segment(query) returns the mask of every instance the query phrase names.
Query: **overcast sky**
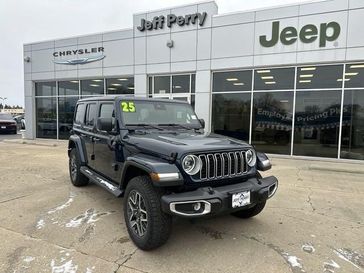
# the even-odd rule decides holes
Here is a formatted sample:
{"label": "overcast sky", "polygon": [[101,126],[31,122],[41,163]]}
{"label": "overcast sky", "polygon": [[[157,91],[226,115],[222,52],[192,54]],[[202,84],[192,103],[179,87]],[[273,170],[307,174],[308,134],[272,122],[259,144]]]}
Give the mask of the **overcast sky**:
{"label": "overcast sky", "polygon": [[[0,69],[0,97],[8,97],[6,103],[24,105],[23,70],[23,44],[32,42],[107,31],[132,27],[132,14],[139,12],[198,2],[194,0],[100,0],[0,0],[0,52],[1,56]],[[219,14],[293,3],[306,2],[305,0],[216,0],[219,8]]]}

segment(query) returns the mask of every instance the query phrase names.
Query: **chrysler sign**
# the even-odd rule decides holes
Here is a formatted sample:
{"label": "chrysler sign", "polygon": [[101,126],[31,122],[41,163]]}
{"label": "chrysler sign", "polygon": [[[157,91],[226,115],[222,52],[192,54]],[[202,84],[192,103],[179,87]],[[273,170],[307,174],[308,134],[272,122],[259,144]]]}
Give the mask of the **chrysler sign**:
{"label": "chrysler sign", "polygon": [[[53,52],[53,57],[55,57],[54,61],[53,62],[57,64],[72,65],[80,64],[84,64],[92,62],[99,61],[105,58],[104,51],[104,47],[94,47],[92,48],[86,48],[70,50]],[[66,57],[65,59],[61,59],[58,57]]]}
{"label": "chrysler sign", "polygon": [[166,17],[162,15],[158,16],[155,16],[152,21],[141,19],[140,26],[136,27],[139,31],[163,29],[165,25],[169,28],[170,28],[174,25],[182,26],[187,25],[193,25],[197,23],[200,25],[198,26],[203,26],[204,23],[207,16],[206,12],[201,13],[197,12],[199,13],[190,14],[183,16],[177,16],[174,14],[168,14]]}

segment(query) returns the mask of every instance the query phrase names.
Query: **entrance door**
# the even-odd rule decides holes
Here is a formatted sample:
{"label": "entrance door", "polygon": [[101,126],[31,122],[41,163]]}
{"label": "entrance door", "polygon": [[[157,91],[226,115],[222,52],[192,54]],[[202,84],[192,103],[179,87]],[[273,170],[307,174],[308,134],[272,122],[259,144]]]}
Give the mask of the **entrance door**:
{"label": "entrance door", "polygon": [[190,94],[172,94],[171,97],[171,99],[176,100],[184,101],[190,103]]}
{"label": "entrance door", "polygon": [[154,95],[153,98],[164,99],[168,99],[184,101],[190,103],[190,98],[191,96],[192,95],[184,93],[186,94],[168,94],[158,95]]}

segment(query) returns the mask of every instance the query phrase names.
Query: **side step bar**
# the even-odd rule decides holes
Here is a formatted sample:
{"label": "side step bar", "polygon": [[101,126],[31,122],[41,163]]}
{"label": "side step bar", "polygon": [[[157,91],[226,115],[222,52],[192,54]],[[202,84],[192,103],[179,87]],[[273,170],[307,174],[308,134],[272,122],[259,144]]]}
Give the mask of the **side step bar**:
{"label": "side step bar", "polygon": [[91,181],[100,186],[111,193],[117,197],[119,197],[123,194],[123,190],[119,189],[116,185],[98,174],[92,170],[85,166],[81,166],[80,170],[82,174],[83,174],[91,180]]}

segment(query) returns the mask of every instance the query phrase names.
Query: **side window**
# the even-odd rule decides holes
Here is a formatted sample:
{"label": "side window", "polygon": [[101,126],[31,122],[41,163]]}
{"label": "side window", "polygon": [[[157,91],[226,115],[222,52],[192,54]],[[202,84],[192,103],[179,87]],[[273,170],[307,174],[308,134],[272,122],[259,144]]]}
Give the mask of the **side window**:
{"label": "side window", "polygon": [[86,104],[78,104],[76,111],[74,122],[78,124],[79,124],[83,125],[84,123],[85,112],[86,108]]}
{"label": "side window", "polygon": [[93,127],[95,124],[96,108],[96,104],[94,103],[90,104],[88,104],[87,107],[85,121],[85,125],[88,126]]}
{"label": "side window", "polygon": [[115,117],[114,104],[106,103],[102,104],[101,104],[100,108],[99,117],[102,118],[112,118],[112,123],[114,128],[115,126]]}

